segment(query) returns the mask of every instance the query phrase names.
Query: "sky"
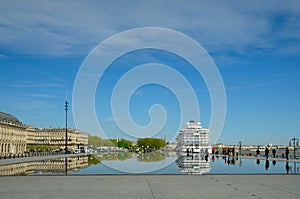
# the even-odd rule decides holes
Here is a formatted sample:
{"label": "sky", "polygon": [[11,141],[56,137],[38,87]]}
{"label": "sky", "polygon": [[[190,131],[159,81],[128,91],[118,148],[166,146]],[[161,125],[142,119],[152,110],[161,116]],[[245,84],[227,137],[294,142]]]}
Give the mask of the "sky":
{"label": "sky", "polygon": [[[183,128],[186,121],[193,119],[201,121],[203,127],[209,128],[213,117],[223,128],[218,134],[216,142],[228,144],[236,144],[240,141],[245,144],[280,144],[287,145],[290,139],[295,136],[299,138],[300,114],[300,5],[299,1],[198,1],[120,1],[26,1],[0,0],[0,111],[14,115],[25,124],[39,127],[65,127],[64,103],[67,98],[70,103],[68,121],[70,127],[77,128],[81,120],[87,125],[78,130],[97,135],[115,138],[122,137],[132,139],[145,136],[143,131],[157,137],[165,137],[169,140],[173,139],[179,128]],[[115,47],[99,53],[94,67],[98,72],[91,73],[88,81],[94,79],[98,84],[91,86],[84,84],[82,93],[87,92],[94,86],[96,91],[79,97],[86,105],[79,106],[75,104],[76,83],[84,67],[105,42],[124,31],[139,29],[146,27],[156,27],[183,34],[201,45],[216,67],[224,86],[226,99],[213,97],[226,105],[226,118],[212,114],[219,109],[212,100],[212,92],[221,92],[221,88],[211,87],[209,81],[193,67],[187,58],[166,50],[149,48],[139,49],[122,54],[106,68],[99,63],[120,49],[150,42],[155,46],[164,41],[175,51],[179,45],[176,37],[166,37],[148,31],[149,41],[143,40],[143,35],[132,34],[129,40],[116,40]],[[92,104],[95,108],[94,115],[103,132],[99,132],[99,126],[94,126],[93,119],[83,114],[75,119],[74,112],[80,110],[90,112],[87,107]],[[151,78],[166,80],[166,85],[160,85],[154,82],[146,84],[140,83]],[[197,101],[190,98],[183,100],[177,96],[189,96],[188,88],[190,84]],[[184,55],[193,56],[197,50],[185,47]],[[135,90],[126,90],[138,82],[141,84]],[[126,118],[122,110],[130,114],[131,119]],[[179,81],[178,73],[183,76],[183,82]],[[120,89],[115,92],[119,81]],[[188,114],[182,115],[185,110],[189,110]],[[97,73],[105,69],[101,76]],[[124,134],[123,127],[128,129]],[[175,84],[175,89],[170,89]]]}

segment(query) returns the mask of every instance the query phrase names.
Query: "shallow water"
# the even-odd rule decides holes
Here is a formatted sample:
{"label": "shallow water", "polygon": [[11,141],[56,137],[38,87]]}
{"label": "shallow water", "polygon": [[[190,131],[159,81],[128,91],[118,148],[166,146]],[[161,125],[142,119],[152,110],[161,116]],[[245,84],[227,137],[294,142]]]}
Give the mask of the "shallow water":
{"label": "shallow water", "polygon": [[158,152],[152,153],[140,154],[125,152],[108,152],[106,153],[92,154],[79,157],[66,158],[40,161],[36,162],[22,163],[11,165],[0,166],[0,175],[82,175],[105,174],[299,174],[299,163],[262,160],[232,157],[223,157],[211,156],[206,158],[198,154],[178,156],[174,153],[162,153]]}

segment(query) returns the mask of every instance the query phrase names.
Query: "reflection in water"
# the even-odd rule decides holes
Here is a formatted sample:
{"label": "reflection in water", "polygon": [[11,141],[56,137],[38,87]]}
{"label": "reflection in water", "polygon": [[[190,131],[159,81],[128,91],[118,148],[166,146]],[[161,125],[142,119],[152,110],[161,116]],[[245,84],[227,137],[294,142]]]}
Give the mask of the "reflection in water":
{"label": "reflection in water", "polygon": [[167,154],[162,153],[158,151],[156,152],[146,153],[142,153],[137,155],[137,160],[141,162],[159,162],[165,160]]}
{"label": "reflection in water", "polygon": [[124,152],[106,152],[97,154],[97,158],[100,162],[104,160],[108,161],[110,160],[114,160],[123,161],[129,159],[133,157],[133,153],[126,151]]}
{"label": "reflection in water", "polygon": [[[299,165],[298,167],[296,162],[291,163],[287,162],[286,163],[286,167],[285,165],[286,171],[286,173],[289,174],[299,174],[300,172],[300,170]],[[288,165],[290,164],[294,165],[292,166]]]}
{"label": "reflection in water", "polygon": [[0,166],[0,175],[2,176],[23,175],[34,175],[39,174],[39,175],[43,174],[52,175],[68,175],[68,173],[72,171],[75,172],[88,166],[88,158],[87,156],[84,156],[80,157],[73,157],[57,159],[47,160],[32,162],[21,163],[9,165],[6,165]]}
{"label": "reflection in water", "polygon": [[177,158],[176,162],[178,167],[180,171],[185,173],[188,174],[201,174],[208,173],[210,170],[210,162],[208,158],[208,156],[204,156],[198,153],[193,153],[191,154],[181,154],[177,156]]}
{"label": "reflection in water", "polygon": [[237,165],[242,166],[242,162],[241,159],[240,159],[236,156],[223,156],[224,164],[231,165]]}
{"label": "reflection in water", "polygon": [[97,157],[93,155],[89,155],[88,158],[88,166],[92,165],[96,165],[101,163],[101,162]]}
{"label": "reflection in water", "polygon": [[289,165],[287,161],[286,164],[286,173],[289,174]]}
{"label": "reflection in water", "polygon": [[[56,159],[33,162],[21,163],[17,164],[0,166],[0,175],[4,176],[9,175],[67,175],[90,174],[119,174],[126,173],[126,169],[128,169],[128,173],[135,173],[133,171],[143,173],[149,173],[149,169],[159,165],[159,169],[153,170],[155,174],[203,174],[207,173],[216,174],[221,174],[225,173],[229,174],[236,173],[244,174],[251,173],[266,173],[270,174],[275,173],[299,174],[299,163],[293,162],[283,162],[279,160],[246,159],[242,159],[235,156],[206,156],[200,153],[181,154],[177,154],[174,152],[164,153],[160,151],[149,153],[132,153],[124,151],[126,152],[104,152],[85,156]],[[108,170],[109,165],[116,166],[110,168],[120,168],[120,170]],[[170,166],[167,166],[169,162],[174,163]]]}
{"label": "reflection in water", "polygon": [[106,160],[105,161],[113,160],[122,161],[134,158],[135,160],[136,158],[138,162],[159,162],[164,160],[170,155],[167,153],[165,153],[158,151],[146,153],[135,153],[129,152],[125,151],[127,152],[111,152],[101,153],[97,154],[96,158],[100,161]]}
{"label": "reflection in water", "polygon": [[265,169],[268,170],[269,166],[269,160],[266,160],[265,165]]}
{"label": "reflection in water", "polygon": [[257,166],[258,165],[260,164],[260,160],[258,158],[256,161]]}

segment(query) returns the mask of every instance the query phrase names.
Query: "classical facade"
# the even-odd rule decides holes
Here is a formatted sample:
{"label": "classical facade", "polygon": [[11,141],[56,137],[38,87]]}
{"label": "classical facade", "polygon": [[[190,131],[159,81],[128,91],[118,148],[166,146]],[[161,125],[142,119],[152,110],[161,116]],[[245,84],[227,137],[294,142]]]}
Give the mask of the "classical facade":
{"label": "classical facade", "polygon": [[[46,145],[53,148],[57,148],[58,146],[63,149],[65,146],[65,139],[66,129],[64,128],[41,128],[43,129],[38,129],[36,132],[36,144],[41,145]],[[88,134],[79,132],[79,130],[75,129],[70,129],[69,127],[68,132],[68,148],[72,150],[73,149],[77,149],[88,145]]]}
{"label": "classical facade", "polygon": [[[41,145],[46,146],[53,149],[64,149],[65,145],[65,136],[66,128],[43,128],[39,129],[32,126],[26,126],[15,117],[11,115],[6,113],[0,112],[0,155],[2,156],[22,154],[32,146]],[[76,129],[68,129],[68,146],[69,150],[76,149],[87,146],[88,144],[88,134],[80,132]]]}
{"label": "classical facade", "polygon": [[29,145],[35,145],[36,143],[36,133],[38,129],[33,126],[26,126],[26,144]]}
{"label": "classical facade", "polygon": [[21,123],[17,118],[11,115],[6,113],[0,112],[0,154],[2,155],[19,154],[23,153],[26,149],[26,126]]}

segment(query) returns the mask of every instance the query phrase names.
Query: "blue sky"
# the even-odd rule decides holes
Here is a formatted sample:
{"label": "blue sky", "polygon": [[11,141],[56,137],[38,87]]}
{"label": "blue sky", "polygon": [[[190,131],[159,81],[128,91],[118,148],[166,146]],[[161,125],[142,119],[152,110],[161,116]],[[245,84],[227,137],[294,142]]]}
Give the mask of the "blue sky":
{"label": "blue sky", "polygon": [[[101,42],[113,35],[131,29],[145,27],[156,27],[169,28],[184,33],[202,45],[214,61],[223,79],[226,93],[226,118],[219,142],[234,144],[240,141],[246,144],[286,144],[294,136],[299,136],[300,100],[300,5],[299,1],[212,1],[114,1],[25,1],[9,1],[1,0],[0,5],[0,111],[7,112],[19,118],[23,123],[41,127],[64,127],[64,103],[67,91],[71,104],[74,81],[82,63],[91,51]],[[171,53],[158,50],[145,49],[126,54],[115,61],[103,75],[95,95],[96,113],[99,121],[110,137],[123,137],[115,122],[123,118],[112,118],[110,100],[114,85],[123,73],[137,65],[154,62],[168,65],[177,70],[186,77],[193,86],[199,101],[201,123],[208,128],[211,117],[211,105],[209,92],[203,80],[186,61]],[[157,136],[165,136],[170,140],[180,125],[180,111],[176,97],[167,89],[158,85],[145,85],[138,89],[132,96],[129,107],[133,121],[142,127],[150,122],[148,111],[153,104],[162,104],[168,114],[165,127]],[[71,109],[69,115],[70,126],[75,127]],[[184,121],[195,117],[192,112],[190,117]],[[99,134],[99,132],[88,132],[94,134]]]}

